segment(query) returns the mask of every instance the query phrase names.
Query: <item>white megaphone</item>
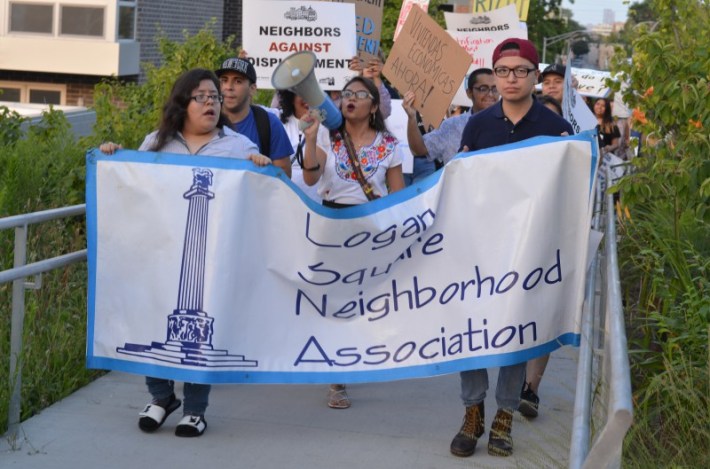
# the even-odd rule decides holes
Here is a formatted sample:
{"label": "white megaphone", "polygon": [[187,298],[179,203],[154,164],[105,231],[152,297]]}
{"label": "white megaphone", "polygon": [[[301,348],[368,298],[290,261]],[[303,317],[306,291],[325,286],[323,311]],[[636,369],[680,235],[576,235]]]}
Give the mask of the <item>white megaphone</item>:
{"label": "white megaphone", "polygon": [[309,106],[309,111],[316,111],[316,116],[328,129],[333,130],[340,128],[342,121],[342,115],[340,111],[320,87],[315,76],[314,71],[317,58],[312,51],[301,51],[290,55],[283,60],[274,71],[271,78],[272,86],[277,90],[286,90],[291,91],[302,98]]}

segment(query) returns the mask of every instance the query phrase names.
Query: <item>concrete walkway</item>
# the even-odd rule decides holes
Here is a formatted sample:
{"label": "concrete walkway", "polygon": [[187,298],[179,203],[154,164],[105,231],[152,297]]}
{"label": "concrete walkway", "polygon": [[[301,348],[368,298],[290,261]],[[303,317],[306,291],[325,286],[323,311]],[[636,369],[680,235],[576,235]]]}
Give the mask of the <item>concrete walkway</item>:
{"label": "concrete walkway", "polygon": [[[460,401],[458,375],[395,382],[351,385],[348,390],[354,405],[348,410],[333,410],[326,407],[327,385],[221,385],[213,387],[207,414],[208,428],[201,438],[187,439],[174,437],[174,428],[181,416],[178,410],[155,435],[142,433],[137,426],[137,415],[149,398],[141,377],[115,372],[108,374],[21,424],[20,438],[15,442],[0,440],[0,468],[42,469],[125,468],[306,468],[310,469],[357,468],[409,469],[426,468],[542,468],[567,466],[572,421],[577,349],[566,347],[553,354],[542,384],[540,417],[529,422],[516,412],[513,427],[515,454],[507,459],[487,455],[487,434],[481,438],[476,453],[471,458],[459,458],[449,454],[449,443],[460,427],[464,409]],[[487,429],[495,412],[494,389],[490,389],[486,404]],[[497,370],[490,375],[490,383],[496,383]]]}

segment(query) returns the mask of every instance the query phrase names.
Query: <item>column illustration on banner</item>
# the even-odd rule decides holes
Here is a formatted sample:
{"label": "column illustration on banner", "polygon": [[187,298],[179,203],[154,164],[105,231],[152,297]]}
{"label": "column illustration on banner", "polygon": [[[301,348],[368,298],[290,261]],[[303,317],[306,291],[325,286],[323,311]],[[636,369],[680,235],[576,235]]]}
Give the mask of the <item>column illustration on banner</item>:
{"label": "column illustration on banner", "polygon": [[154,341],[149,345],[128,343],[116,349],[118,353],[149,358],[155,360],[186,365],[209,367],[258,367],[258,361],[248,360],[243,355],[230,355],[227,350],[213,349],[212,338],[214,330],[214,319],[203,310],[204,284],[209,201],[215,198],[215,194],[209,190],[213,180],[213,173],[209,169],[193,168],[193,180],[191,188],[182,196],[189,201],[176,309],[168,316],[167,329],[167,340],[163,343]]}

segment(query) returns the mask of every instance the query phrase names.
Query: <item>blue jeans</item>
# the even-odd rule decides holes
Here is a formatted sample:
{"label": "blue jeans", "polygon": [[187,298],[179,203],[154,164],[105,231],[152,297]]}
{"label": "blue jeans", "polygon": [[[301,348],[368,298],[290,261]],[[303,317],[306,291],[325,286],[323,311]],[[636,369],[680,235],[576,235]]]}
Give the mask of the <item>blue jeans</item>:
{"label": "blue jeans", "polygon": [[[183,413],[194,415],[204,415],[206,409],[208,405],[208,399],[211,388],[211,385],[189,383],[185,382],[183,389],[184,396],[183,407]],[[149,392],[153,398],[160,400],[169,398],[174,392],[174,381],[151,377],[146,377],[145,380]]]}
{"label": "blue jeans", "polygon": [[409,186],[415,182],[423,179],[436,171],[435,163],[431,161],[424,157],[415,157],[413,160],[413,172],[410,174],[404,174],[405,186]]}
{"label": "blue jeans", "polygon": [[[499,370],[498,380],[496,388],[496,400],[498,408],[517,409],[519,404],[520,395],[525,377],[526,361],[518,364],[502,367]],[[489,386],[488,381],[488,373],[486,369],[464,371],[460,373],[461,383],[461,399],[466,407],[472,406],[484,401]]]}

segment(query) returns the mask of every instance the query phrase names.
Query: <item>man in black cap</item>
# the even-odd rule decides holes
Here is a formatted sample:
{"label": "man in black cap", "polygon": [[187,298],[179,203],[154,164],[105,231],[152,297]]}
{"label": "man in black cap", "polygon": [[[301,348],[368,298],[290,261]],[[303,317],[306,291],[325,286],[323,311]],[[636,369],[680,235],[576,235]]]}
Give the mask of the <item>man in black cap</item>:
{"label": "man in black cap", "polygon": [[558,101],[561,105],[563,101],[564,85],[564,80],[566,69],[564,65],[556,63],[546,67],[541,74],[542,94],[549,96]]}
{"label": "man in black cap", "polygon": [[244,135],[257,144],[261,153],[271,158],[273,164],[281,168],[290,178],[291,172],[290,157],[294,151],[284,127],[277,116],[256,105],[250,104],[257,89],[256,85],[257,75],[253,66],[247,59],[237,57],[227,59],[215,73],[219,77],[223,98],[222,111],[230,121],[232,129]]}

